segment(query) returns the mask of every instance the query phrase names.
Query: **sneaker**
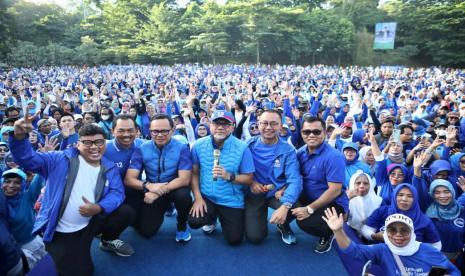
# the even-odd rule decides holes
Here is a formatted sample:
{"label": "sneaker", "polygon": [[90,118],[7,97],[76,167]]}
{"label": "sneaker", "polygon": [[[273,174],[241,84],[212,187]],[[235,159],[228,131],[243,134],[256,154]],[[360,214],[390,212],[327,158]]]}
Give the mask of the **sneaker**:
{"label": "sneaker", "polygon": [[214,232],[216,228],[216,224],[212,224],[208,225],[204,225],[202,228],[202,232],[203,230],[204,234],[210,235]]}
{"label": "sneaker", "polygon": [[184,231],[178,229],[176,232],[176,239],[175,237],[176,242],[187,242],[191,239],[191,235],[189,226],[187,226]]}
{"label": "sneaker", "polygon": [[282,241],[287,244],[289,245],[294,244],[296,244],[296,238],[295,234],[291,229],[289,224],[278,224],[277,227],[278,231],[281,233]]}
{"label": "sneaker", "polygon": [[106,241],[102,239],[101,238],[100,247],[102,250],[109,251],[113,252],[119,256],[126,257],[130,256],[134,254],[134,250],[132,246],[128,243],[118,239],[113,240],[109,241]]}
{"label": "sneaker", "polygon": [[166,210],[165,215],[165,216],[170,217],[176,216],[177,215],[177,211],[174,205],[175,204],[170,204],[170,207]]}
{"label": "sneaker", "polygon": [[320,237],[319,241],[316,245],[315,248],[315,252],[320,254],[325,253],[331,250],[332,242],[334,238],[334,235],[329,236],[331,237]]}

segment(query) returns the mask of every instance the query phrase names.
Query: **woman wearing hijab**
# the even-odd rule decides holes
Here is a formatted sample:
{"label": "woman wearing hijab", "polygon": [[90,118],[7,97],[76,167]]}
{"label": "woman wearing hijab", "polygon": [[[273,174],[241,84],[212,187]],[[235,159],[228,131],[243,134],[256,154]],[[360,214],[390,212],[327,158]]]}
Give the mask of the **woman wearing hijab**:
{"label": "woman wearing hijab", "polygon": [[370,175],[374,176],[375,174],[375,169],[376,161],[374,158],[374,156],[370,146],[363,146],[359,151],[359,160],[365,163],[369,167],[371,172]]}
{"label": "woman wearing hijab", "polygon": [[367,218],[371,215],[373,211],[380,207],[382,203],[382,198],[376,195],[374,191],[374,185],[370,176],[362,171],[357,171],[350,179],[349,189],[347,191],[349,199],[350,199],[349,204],[349,216],[347,224],[357,231],[360,236],[362,228],[365,223]]}
{"label": "woman wearing hijab", "polygon": [[349,185],[350,180],[353,174],[360,170],[364,172],[365,173],[370,174],[371,172],[370,168],[364,163],[359,160],[358,145],[354,143],[350,142],[349,143],[345,143],[342,149],[346,165],[345,174],[345,179],[344,186],[347,188]]}
{"label": "woman wearing hijab", "polygon": [[29,268],[32,268],[42,257],[46,255],[45,246],[39,235],[32,234],[33,227],[35,220],[35,215],[33,207],[40,193],[43,182],[40,176],[36,176],[27,189],[27,176],[21,169],[10,169],[2,173],[2,191],[7,200],[8,214],[8,219],[11,232],[22,249],[28,261]]}
{"label": "woman wearing hijab", "polygon": [[426,211],[426,215],[433,221],[439,233],[442,243],[442,251],[453,263],[457,263],[456,260],[460,256],[464,246],[465,240],[465,213],[462,206],[458,204],[455,198],[455,190],[449,181],[441,179],[435,179],[430,186],[429,193],[433,201],[433,202]]}
{"label": "woman wearing hijab", "polygon": [[363,245],[352,242],[343,230],[344,220],[342,214],[338,216],[334,208],[331,209],[327,208],[323,218],[334,233],[337,243],[342,253],[353,257],[363,262],[372,261],[372,263],[380,266],[385,275],[427,275],[432,271],[433,267],[442,268],[448,275],[459,276],[460,272],[444,255],[435,248],[428,244],[417,241],[415,225],[412,219],[405,215],[396,213],[389,216],[383,221],[383,225],[386,230],[383,234],[385,243],[370,245]]}
{"label": "woman wearing hijab", "polygon": [[384,242],[384,235],[383,222],[390,215],[398,213],[408,216],[413,222],[415,229],[416,239],[422,242],[429,243],[439,250],[441,249],[441,241],[439,235],[435,226],[428,216],[422,213],[419,206],[417,190],[412,185],[404,183],[397,186],[394,190],[390,205],[384,205],[375,210],[368,218],[362,229],[362,233],[365,238],[369,240],[374,240],[380,242]]}

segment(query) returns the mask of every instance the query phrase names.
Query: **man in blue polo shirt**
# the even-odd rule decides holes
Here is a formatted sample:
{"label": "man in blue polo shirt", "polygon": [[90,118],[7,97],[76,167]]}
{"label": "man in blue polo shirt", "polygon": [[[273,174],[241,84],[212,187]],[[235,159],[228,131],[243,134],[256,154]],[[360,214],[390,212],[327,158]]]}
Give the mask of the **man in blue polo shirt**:
{"label": "man in blue polo shirt", "polygon": [[326,132],[326,126],[324,121],[320,118],[307,116],[309,117],[304,117],[301,133],[304,141],[307,144],[298,150],[297,155],[300,165],[300,170],[303,182],[303,192],[298,202],[304,207],[299,207],[291,210],[293,214],[297,219],[297,224],[304,232],[321,237],[316,245],[315,252],[320,253],[328,252],[331,248],[331,244],[333,239],[333,233],[322,218],[325,210],[330,207],[334,207],[338,213],[346,213],[348,209],[348,201],[343,184],[345,177],[345,164],[344,157],[341,152],[333,148],[325,142]]}
{"label": "man in blue polo shirt", "polygon": [[253,243],[260,243],[266,237],[268,228],[267,222],[268,212],[268,206],[276,210],[271,217],[270,223],[277,224],[278,229],[281,233],[283,242],[287,244],[292,244],[296,243],[295,235],[290,228],[289,224],[293,217],[290,210],[297,201],[302,190],[302,183],[295,148],[279,138],[279,133],[282,127],[282,116],[278,111],[270,109],[265,111],[260,115],[258,124],[259,126],[260,136],[253,137],[247,142],[252,153],[255,167],[254,180],[250,188],[250,192],[246,194],[245,209],[245,226],[247,239]]}
{"label": "man in blue polo shirt", "polygon": [[[173,201],[178,212],[176,242],[187,242],[192,238],[187,223],[187,218],[192,202],[188,185],[191,177],[192,163],[189,146],[171,138],[175,130],[173,120],[167,114],[156,114],[150,124],[151,141],[144,142],[140,147],[136,148],[132,156],[125,180],[127,201],[137,212],[135,227],[139,233],[146,237],[154,236],[164,221],[164,214]],[[140,180],[140,175],[144,169],[146,177],[145,181]]]}
{"label": "man in blue polo shirt", "polygon": [[[197,140],[192,148],[193,166],[191,183],[194,196],[194,203],[189,216],[189,224],[192,228],[196,229],[206,225],[214,225],[218,216],[221,224],[223,235],[228,243],[235,246],[242,242],[244,234],[244,194],[247,186],[252,184],[253,178],[254,166],[251,153],[246,144],[232,135],[234,129],[235,119],[231,112],[216,110],[212,116],[211,135]],[[214,151],[219,149],[220,155],[214,158]]]}

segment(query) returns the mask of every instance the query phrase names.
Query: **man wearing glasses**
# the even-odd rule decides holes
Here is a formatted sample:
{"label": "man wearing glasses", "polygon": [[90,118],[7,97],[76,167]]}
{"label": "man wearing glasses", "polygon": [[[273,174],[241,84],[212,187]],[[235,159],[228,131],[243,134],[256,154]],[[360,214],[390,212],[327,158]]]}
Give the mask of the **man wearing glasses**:
{"label": "man wearing glasses", "polygon": [[[228,243],[235,246],[242,242],[244,234],[244,196],[247,186],[251,185],[253,180],[253,174],[255,170],[251,153],[246,144],[230,134],[234,131],[235,120],[232,113],[224,110],[216,110],[212,116],[211,135],[197,140],[192,149],[193,168],[192,173],[192,191],[194,195],[194,203],[189,216],[189,224],[192,228],[197,229],[203,226],[209,226],[209,233],[213,232],[217,217],[221,224],[223,235]],[[214,157],[215,150],[220,153]]]}
{"label": "man wearing glasses", "polygon": [[325,209],[332,207],[336,209],[337,213],[346,213],[348,208],[348,201],[343,184],[345,177],[345,163],[343,154],[325,142],[326,132],[326,126],[324,121],[320,118],[307,116],[303,118],[303,123],[301,133],[304,141],[306,145],[299,149],[297,153],[297,157],[300,164],[300,172],[302,176],[303,184],[303,192],[300,197],[299,202],[303,207],[292,209],[292,213],[297,219],[298,226],[304,231],[312,235],[318,236],[319,240],[315,247],[315,252],[320,253],[324,253],[330,251],[333,238],[332,230],[325,223],[322,218]]}
{"label": "man wearing glasses", "polygon": [[289,225],[293,217],[290,210],[297,201],[302,190],[302,183],[295,148],[279,138],[279,133],[282,127],[282,116],[278,111],[269,109],[263,112],[259,119],[258,125],[259,125],[260,136],[253,137],[247,142],[252,153],[255,167],[254,180],[250,188],[250,192],[246,194],[245,207],[245,226],[247,239],[251,242],[257,244],[262,242],[267,235],[268,229],[268,206],[276,210],[271,216],[270,223],[277,224],[278,231],[281,233],[283,242],[287,244],[296,244],[296,237]]}
{"label": "man wearing glasses", "polygon": [[[163,222],[165,213],[173,201],[178,213],[177,218],[177,230],[175,240],[179,242],[187,242],[192,238],[187,223],[187,218],[192,202],[188,185],[191,177],[192,163],[189,146],[171,138],[175,129],[173,120],[167,114],[157,114],[152,119],[150,126],[151,141],[144,142],[140,147],[136,148],[132,156],[125,178],[127,201],[136,211],[135,229],[145,237],[151,237],[158,231]],[[144,169],[146,180],[140,180],[140,176]]]}
{"label": "man wearing glasses", "polygon": [[33,233],[44,232],[43,239],[46,245],[46,249],[52,257],[60,275],[92,275],[93,267],[90,252],[91,243],[95,235],[102,232],[106,233],[106,239],[115,240],[127,225],[125,214],[119,207],[124,199],[124,188],[117,168],[114,163],[102,157],[105,150],[105,142],[103,129],[95,125],[86,125],[80,129],[77,147],[72,147],[65,150],[42,153],[35,152],[27,138],[28,134],[33,130],[32,123],[39,113],[31,116],[27,111],[25,117],[15,122],[14,132],[10,133],[9,142],[11,151],[18,164],[25,169],[41,175],[46,179],[46,190],[40,211],[34,226]]}

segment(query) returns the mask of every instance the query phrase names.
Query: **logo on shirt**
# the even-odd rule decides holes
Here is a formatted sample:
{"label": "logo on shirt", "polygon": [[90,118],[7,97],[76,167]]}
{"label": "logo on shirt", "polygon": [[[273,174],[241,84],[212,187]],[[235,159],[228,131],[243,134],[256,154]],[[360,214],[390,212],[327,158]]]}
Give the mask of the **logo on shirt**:
{"label": "logo on shirt", "polygon": [[456,218],[454,221],[454,225],[460,228],[463,228],[465,224],[465,222],[463,218]]}
{"label": "logo on shirt", "polygon": [[274,167],[278,168],[281,167],[280,160],[278,159],[276,159],[274,163]]}

